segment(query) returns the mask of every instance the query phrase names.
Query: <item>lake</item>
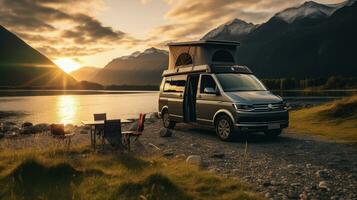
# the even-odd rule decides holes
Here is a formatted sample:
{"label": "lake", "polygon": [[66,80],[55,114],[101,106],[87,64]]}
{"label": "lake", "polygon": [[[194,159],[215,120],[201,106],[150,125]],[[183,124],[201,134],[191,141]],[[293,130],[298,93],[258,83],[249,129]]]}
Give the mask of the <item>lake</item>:
{"label": "lake", "polygon": [[[29,121],[33,123],[53,123],[80,124],[82,120],[91,120],[93,117],[93,113],[107,113],[107,118],[137,118],[140,113],[157,112],[158,92],[122,91],[71,91],[49,90],[28,91],[24,90],[0,90],[0,111],[7,112],[19,112],[25,114],[7,119],[11,121],[20,122]],[[357,93],[357,90],[335,90],[331,91],[317,92],[295,91],[278,91],[273,93],[281,95],[291,103],[301,103],[316,104],[336,99]]]}

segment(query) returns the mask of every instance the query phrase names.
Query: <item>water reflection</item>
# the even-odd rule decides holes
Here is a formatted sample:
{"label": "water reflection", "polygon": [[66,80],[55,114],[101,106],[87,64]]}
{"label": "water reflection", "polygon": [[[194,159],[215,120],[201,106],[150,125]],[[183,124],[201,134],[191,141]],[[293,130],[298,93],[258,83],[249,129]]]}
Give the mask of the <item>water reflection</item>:
{"label": "water reflection", "polygon": [[61,96],[58,96],[56,104],[57,106],[57,119],[58,119],[60,123],[66,124],[70,124],[76,121],[77,115],[77,109],[79,102],[77,97],[75,96],[70,96],[65,95]]}

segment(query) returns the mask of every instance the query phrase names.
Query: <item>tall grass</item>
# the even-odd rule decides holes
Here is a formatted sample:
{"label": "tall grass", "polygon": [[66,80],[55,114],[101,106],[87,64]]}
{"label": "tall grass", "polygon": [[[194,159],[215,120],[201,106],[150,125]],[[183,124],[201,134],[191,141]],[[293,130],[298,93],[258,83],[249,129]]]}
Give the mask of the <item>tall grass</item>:
{"label": "tall grass", "polygon": [[254,194],[250,187],[235,180],[215,176],[196,167],[187,165],[182,160],[176,159],[168,160],[158,157],[142,158],[115,152],[103,154],[91,152],[86,146],[76,146],[68,150],[59,147],[47,149],[20,150],[16,152],[9,150],[3,150],[0,154],[0,199],[119,199],[141,199],[145,200],[162,199],[168,200],[187,199],[263,199],[258,195]]}
{"label": "tall grass", "polygon": [[291,112],[290,115],[290,122],[289,129],[296,133],[304,133],[308,134],[321,136],[328,139],[339,142],[348,142],[357,143],[357,95],[354,96],[348,97],[333,102],[310,108],[303,109]]}

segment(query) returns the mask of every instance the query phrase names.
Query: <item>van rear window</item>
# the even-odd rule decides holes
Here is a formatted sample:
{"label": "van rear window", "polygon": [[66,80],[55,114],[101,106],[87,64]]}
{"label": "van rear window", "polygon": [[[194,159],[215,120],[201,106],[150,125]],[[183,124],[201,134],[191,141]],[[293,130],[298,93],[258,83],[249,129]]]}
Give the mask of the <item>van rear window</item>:
{"label": "van rear window", "polygon": [[186,76],[182,77],[177,77],[167,78],[165,81],[164,87],[163,91],[166,92],[174,92],[183,93],[184,89],[185,89],[186,81]]}

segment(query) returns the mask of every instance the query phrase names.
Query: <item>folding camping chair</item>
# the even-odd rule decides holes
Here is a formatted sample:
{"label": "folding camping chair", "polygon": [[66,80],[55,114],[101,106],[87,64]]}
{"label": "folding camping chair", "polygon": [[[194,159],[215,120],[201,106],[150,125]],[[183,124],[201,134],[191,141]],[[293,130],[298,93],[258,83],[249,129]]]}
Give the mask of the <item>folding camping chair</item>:
{"label": "folding camping chair", "polygon": [[130,147],[131,139],[132,137],[136,138],[133,140],[136,141],[142,134],[143,133],[145,120],[146,114],[143,114],[141,113],[137,122],[137,130],[135,131],[128,131],[122,132],[123,137],[123,141],[126,146],[128,150],[129,151],[130,151]]}

